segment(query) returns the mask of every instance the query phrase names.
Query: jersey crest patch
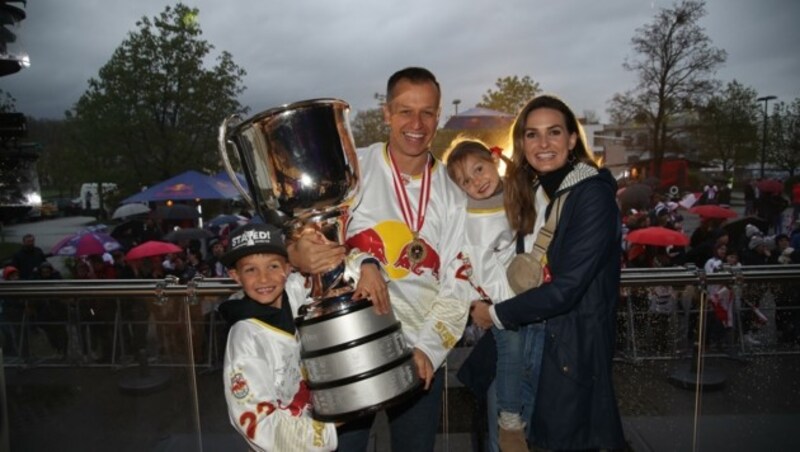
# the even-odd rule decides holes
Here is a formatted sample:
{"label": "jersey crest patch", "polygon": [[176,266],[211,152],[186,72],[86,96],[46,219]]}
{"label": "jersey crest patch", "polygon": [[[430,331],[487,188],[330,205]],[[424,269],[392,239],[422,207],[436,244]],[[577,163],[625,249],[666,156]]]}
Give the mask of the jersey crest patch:
{"label": "jersey crest patch", "polygon": [[231,392],[234,397],[238,399],[242,399],[246,397],[249,393],[249,387],[247,381],[242,373],[235,373],[231,378]]}

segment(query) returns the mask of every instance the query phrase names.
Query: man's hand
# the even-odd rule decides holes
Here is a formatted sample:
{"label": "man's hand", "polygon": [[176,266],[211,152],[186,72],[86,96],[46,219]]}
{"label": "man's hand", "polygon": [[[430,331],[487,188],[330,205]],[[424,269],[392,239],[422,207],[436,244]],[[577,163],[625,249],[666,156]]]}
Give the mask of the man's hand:
{"label": "man's hand", "polygon": [[424,389],[429,390],[434,374],[434,370],[431,362],[425,353],[416,348],[413,351],[413,358],[418,371],[419,378],[424,381]]}
{"label": "man's hand", "polygon": [[390,312],[390,302],[387,285],[383,277],[381,270],[373,263],[367,262],[361,265],[359,280],[352,299],[357,300],[367,298],[372,301],[374,311],[378,314],[386,314]]}
{"label": "man's hand", "polygon": [[470,314],[474,324],[483,329],[488,329],[493,326],[493,322],[491,316],[489,312],[490,305],[482,301],[478,300],[479,301],[473,301],[470,310]]}
{"label": "man's hand", "polygon": [[314,274],[323,273],[331,270],[341,263],[345,259],[346,250],[344,246],[328,240],[321,232],[307,229],[298,238],[288,245],[287,249],[290,263],[301,272]]}

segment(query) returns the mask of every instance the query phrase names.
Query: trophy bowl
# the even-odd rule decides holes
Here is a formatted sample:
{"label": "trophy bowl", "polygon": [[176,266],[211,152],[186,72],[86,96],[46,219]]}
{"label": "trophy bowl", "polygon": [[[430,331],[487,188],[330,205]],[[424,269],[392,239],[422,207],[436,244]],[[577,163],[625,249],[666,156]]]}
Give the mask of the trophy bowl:
{"label": "trophy bowl", "polygon": [[[278,223],[294,237],[308,228],[321,232],[327,239],[341,244],[345,243],[349,204],[357,192],[360,177],[354,142],[348,121],[349,105],[338,99],[317,99],[294,103],[271,109],[245,119],[235,115],[225,119],[220,128],[218,142],[220,155],[231,180],[242,196],[263,219]],[[305,368],[314,408],[312,415],[322,421],[342,421],[381,409],[409,397],[420,385],[410,348],[393,313],[378,316],[368,300],[352,300],[353,287],[344,278],[344,263],[329,272],[312,275],[312,303],[305,305],[295,320],[301,347],[301,359]],[[241,184],[228,155],[229,146],[234,148],[249,189]]]}

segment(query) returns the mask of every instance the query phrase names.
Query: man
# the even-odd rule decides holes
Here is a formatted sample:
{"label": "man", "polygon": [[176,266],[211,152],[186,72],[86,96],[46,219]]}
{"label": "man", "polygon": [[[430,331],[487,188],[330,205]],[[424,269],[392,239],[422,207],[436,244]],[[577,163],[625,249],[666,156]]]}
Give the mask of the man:
{"label": "man", "polygon": [[[429,150],[438,125],[441,95],[435,76],[426,69],[411,67],[397,72],[389,78],[383,114],[390,131],[388,142],[357,150],[362,181],[347,233],[349,246],[371,254],[389,279],[387,300],[375,291],[381,287],[369,284],[371,263],[363,263],[356,294],[371,297],[379,313],[391,308],[402,323],[408,342],[414,349],[414,360],[424,389],[409,401],[387,408],[393,451],[428,451],[433,449],[438,428],[444,376],[441,367],[449,351],[460,337],[466,324],[470,302],[457,299],[454,290],[457,251],[461,248],[466,214],[466,196],[449,178],[443,165],[435,160]],[[344,251],[334,245],[312,247],[301,239],[289,247],[291,263],[303,271],[313,272],[324,271],[337,263]],[[366,451],[374,414],[346,424],[339,429],[339,451]]]}
{"label": "man", "polygon": [[19,269],[20,279],[26,280],[34,278],[34,272],[42,263],[46,261],[46,257],[44,253],[40,248],[35,246],[35,238],[33,234],[25,234],[22,239],[22,246],[12,257],[12,265]]}

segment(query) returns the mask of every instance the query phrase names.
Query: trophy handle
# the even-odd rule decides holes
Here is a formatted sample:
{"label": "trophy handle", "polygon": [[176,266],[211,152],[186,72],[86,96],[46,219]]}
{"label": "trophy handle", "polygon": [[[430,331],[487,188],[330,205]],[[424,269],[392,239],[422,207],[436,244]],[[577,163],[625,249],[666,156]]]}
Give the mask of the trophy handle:
{"label": "trophy handle", "polygon": [[238,123],[241,122],[241,116],[234,114],[224,119],[219,129],[218,140],[218,150],[220,154],[224,168],[228,175],[234,187],[239,191],[243,198],[253,209],[257,210],[255,203],[249,192],[241,184],[237,175],[232,167],[228,154],[228,143],[238,150],[236,143],[227,139],[228,124],[232,122]]}

